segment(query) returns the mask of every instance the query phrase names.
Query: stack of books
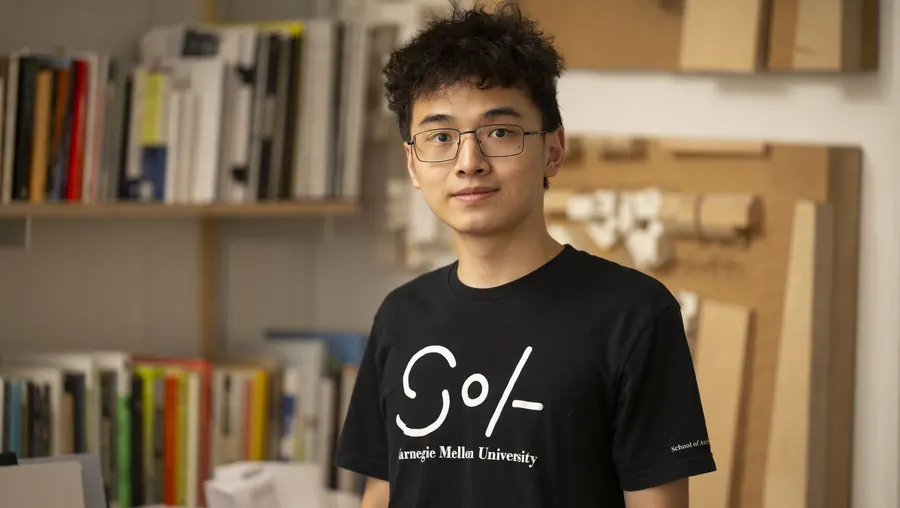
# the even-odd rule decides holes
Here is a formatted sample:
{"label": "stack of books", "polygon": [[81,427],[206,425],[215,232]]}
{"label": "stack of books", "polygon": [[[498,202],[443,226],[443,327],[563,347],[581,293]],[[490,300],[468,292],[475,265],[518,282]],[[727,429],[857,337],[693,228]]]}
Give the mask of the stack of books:
{"label": "stack of books", "polygon": [[364,335],[344,335],[355,340],[355,347],[338,349],[328,335],[266,342],[255,348],[230,351],[229,356],[213,359],[179,358],[112,352],[74,351],[5,355],[0,364],[0,449],[11,451],[21,458],[88,453],[99,454],[107,496],[119,508],[137,507],[156,503],[189,507],[205,506],[203,486],[217,466],[244,461],[274,461],[312,463],[321,469],[323,488],[357,493],[362,489],[362,477],[334,467],[332,458],[364,346]]}
{"label": "stack of books", "polygon": [[141,40],[139,60],[126,61],[94,52],[48,54],[23,49],[0,55],[0,204],[15,202],[159,202],[172,204],[245,203],[291,200],[355,200],[359,193],[361,162],[368,106],[370,31],[365,24],[328,18],[242,25],[185,25],[153,27]]}

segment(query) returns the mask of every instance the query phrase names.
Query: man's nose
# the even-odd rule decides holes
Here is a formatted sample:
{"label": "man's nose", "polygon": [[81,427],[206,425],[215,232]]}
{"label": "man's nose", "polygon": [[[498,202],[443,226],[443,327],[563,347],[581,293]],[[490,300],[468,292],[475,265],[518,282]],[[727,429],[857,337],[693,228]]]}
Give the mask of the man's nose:
{"label": "man's nose", "polygon": [[458,176],[470,176],[479,175],[487,172],[489,168],[486,158],[482,152],[474,133],[466,133],[460,139],[460,144],[459,153],[457,161],[457,172]]}

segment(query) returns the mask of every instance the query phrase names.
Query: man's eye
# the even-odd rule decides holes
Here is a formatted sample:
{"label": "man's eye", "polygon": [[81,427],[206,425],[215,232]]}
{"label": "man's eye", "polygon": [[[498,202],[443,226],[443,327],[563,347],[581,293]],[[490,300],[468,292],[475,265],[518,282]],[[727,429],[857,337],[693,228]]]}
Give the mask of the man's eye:
{"label": "man's eye", "polygon": [[492,137],[497,137],[501,138],[506,136],[505,135],[509,132],[507,129],[503,128],[498,128],[494,130],[493,130],[491,134]]}

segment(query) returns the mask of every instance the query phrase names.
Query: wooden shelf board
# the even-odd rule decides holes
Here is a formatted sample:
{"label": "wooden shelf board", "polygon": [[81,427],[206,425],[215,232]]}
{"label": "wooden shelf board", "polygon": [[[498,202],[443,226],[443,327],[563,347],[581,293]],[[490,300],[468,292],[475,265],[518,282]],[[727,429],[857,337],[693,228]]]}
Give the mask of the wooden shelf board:
{"label": "wooden shelf board", "polygon": [[0,205],[0,217],[65,218],[109,218],[220,217],[278,217],[326,215],[346,215],[358,212],[358,203],[339,201],[308,201],[306,202],[280,202],[243,204],[173,205],[157,203],[117,203],[83,204],[79,203],[15,204]]}

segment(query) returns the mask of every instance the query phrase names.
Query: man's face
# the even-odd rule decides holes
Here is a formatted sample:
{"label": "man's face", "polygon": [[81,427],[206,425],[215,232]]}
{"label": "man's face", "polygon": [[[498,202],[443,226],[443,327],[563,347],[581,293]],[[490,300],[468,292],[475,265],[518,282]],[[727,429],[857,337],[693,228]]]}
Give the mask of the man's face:
{"label": "man's face", "polygon": [[[421,190],[428,205],[443,222],[461,234],[484,236],[512,231],[528,220],[543,214],[543,177],[554,177],[563,161],[564,135],[562,130],[541,135],[541,114],[525,92],[512,88],[497,88],[480,90],[467,84],[458,84],[416,101],[412,109],[410,131],[416,146],[406,145],[408,168],[414,187]],[[453,129],[463,132],[479,129],[480,144],[474,133],[458,135]],[[459,142],[459,154],[454,158],[457,138]],[[448,158],[453,158],[442,162],[429,162]]]}

